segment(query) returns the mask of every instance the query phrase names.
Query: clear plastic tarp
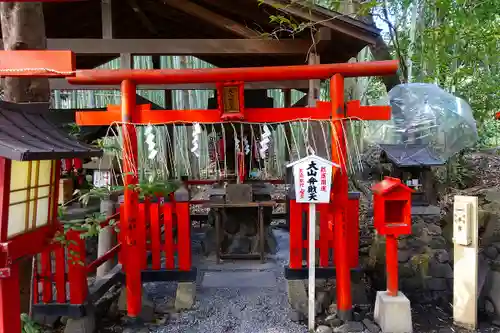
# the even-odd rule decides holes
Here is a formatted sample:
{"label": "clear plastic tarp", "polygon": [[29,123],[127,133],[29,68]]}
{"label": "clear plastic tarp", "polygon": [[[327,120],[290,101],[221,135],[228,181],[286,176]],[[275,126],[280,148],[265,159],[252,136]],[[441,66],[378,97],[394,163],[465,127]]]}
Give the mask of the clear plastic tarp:
{"label": "clear plastic tarp", "polygon": [[478,138],[476,123],[470,106],[463,99],[456,97],[433,84],[416,83],[396,85],[388,94],[389,102],[392,108],[392,119],[388,121],[371,121],[367,125],[364,137],[368,143],[383,145],[424,145],[432,149],[439,158],[446,160],[461,150],[474,145]]}

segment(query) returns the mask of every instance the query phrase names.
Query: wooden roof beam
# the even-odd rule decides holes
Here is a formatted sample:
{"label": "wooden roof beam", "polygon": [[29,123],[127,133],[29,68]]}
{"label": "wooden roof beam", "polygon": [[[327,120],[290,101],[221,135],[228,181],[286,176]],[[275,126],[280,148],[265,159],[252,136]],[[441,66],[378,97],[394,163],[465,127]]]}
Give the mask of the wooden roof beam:
{"label": "wooden roof beam", "polygon": [[112,11],[112,7],[111,0],[101,0],[101,13],[102,33],[102,37],[105,39],[109,39],[113,38],[113,32]]}
{"label": "wooden roof beam", "polygon": [[353,30],[353,28],[357,28],[356,30],[362,29],[357,21],[344,14],[332,11],[328,11],[328,15],[325,15],[319,11],[316,7],[311,10],[308,9],[306,4],[299,0],[293,3],[289,3],[288,1],[280,0],[262,0],[262,2],[288,15],[299,17],[304,20],[326,27],[343,34],[362,41],[369,44],[374,44],[377,33],[369,36],[365,33]]}
{"label": "wooden roof beam", "polygon": [[139,6],[136,0],[127,0],[128,4],[132,9],[138,16],[140,20],[143,25],[150,33],[154,35],[158,35],[158,31],[155,27],[153,23],[151,22],[147,16]]}
{"label": "wooden roof beam", "polygon": [[76,54],[81,56],[85,55],[90,56],[118,55],[124,53],[130,53],[136,55],[190,55],[194,56],[209,55],[233,56],[252,55],[306,55],[312,43],[308,40],[296,39],[276,40],[246,39],[47,39],[47,48],[50,50],[71,50]]}
{"label": "wooden roof beam", "polygon": [[190,15],[206,21],[218,27],[231,32],[240,37],[249,39],[254,38],[260,38],[263,36],[255,31],[247,27],[228,18],[213,12],[188,0],[164,0],[164,3],[171,7],[184,12]]}

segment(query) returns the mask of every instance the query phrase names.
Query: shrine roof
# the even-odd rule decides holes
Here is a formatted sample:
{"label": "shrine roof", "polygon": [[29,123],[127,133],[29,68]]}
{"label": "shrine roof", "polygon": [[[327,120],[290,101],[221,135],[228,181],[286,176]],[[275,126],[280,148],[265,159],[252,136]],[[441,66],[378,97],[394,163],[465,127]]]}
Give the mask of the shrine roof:
{"label": "shrine roof", "polygon": [[62,131],[48,119],[48,103],[25,103],[19,104],[2,101],[0,101],[0,156],[10,159],[22,161],[37,160],[51,160],[76,157],[77,158],[97,157],[102,155],[102,151],[91,146],[82,143],[71,137]]}
{"label": "shrine roof", "polygon": [[399,167],[412,167],[435,166],[441,166],[445,164],[445,161],[439,157],[437,155],[429,145],[419,144],[379,144],[385,158]]}
{"label": "shrine roof", "polygon": [[[339,12],[330,10],[323,7],[305,4],[305,1],[272,0],[263,0],[260,5],[257,0],[142,0],[108,1],[111,5],[112,29],[104,27],[112,32],[113,39],[186,39],[250,39],[271,38],[282,41],[296,39],[302,39],[312,44],[310,29],[305,28],[290,32],[292,28],[271,21],[271,17],[282,17],[289,20],[297,26],[312,27],[314,31],[324,27],[330,34],[327,42],[317,46],[322,63],[345,62],[356,55],[361,49],[370,44],[374,45],[380,36],[380,31],[372,23],[341,12],[352,13],[352,8],[339,8]],[[73,1],[69,2],[49,2],[43,4],[47,39],[79,39],[84,43],[84,39],[101,39],[103,32],[101,1]],[[302,54],[258,54],[231,56],[225,53],[225,46],[220,46],[220,55],[204,55],[199,58],[218,67],[232,67],[294,65],[307,63],[307,50]],[[117,57],[115,55],[107,54],[77,55],[77,69],[93,68]],[[125,50],[127,45],[119,47]],[[148,50],[144,49],[144,54],[148,54]]]}

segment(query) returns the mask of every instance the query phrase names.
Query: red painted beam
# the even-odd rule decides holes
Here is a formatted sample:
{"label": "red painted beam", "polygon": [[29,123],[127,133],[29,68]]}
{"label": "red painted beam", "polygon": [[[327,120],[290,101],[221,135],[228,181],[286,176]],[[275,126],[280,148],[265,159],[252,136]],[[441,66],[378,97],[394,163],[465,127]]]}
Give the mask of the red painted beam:
{"label": "red painted beam", "polygon": [[76,61],[75,54],[71,51],[25,50],[17,50],[13,51],[0,51],[0,77],[41,77],[62,78],[74,75],[76,68]]}
{"label": "red painted beam", "polygon": [[185,69],[155,70],[86,70],[78,71],[75,77],[69,78],[68,82],[72,84],[101,85],[112,85],[119,84],[124,80],[130,80],[138,84],[167,84],[200,83],[239,81],[249,82],[302,80],[317,79],[329,79],[335,74],[339,74],[345,77],[376,76],[391,75],[398,70],[398,61],[376,61],[378,62],[346,63],[312,65],[234,68]]}
{"label": "red painted beam", "polygon": [[347,102],[346,117],[349,118],[364,120],[366,121],[371,120],[391,120],[391,106],[361,106],[359,100],[355,100]]}
{"label": "red painted beam", "polygon": [[[278,123],[297,120],[330,120],[331,108],[329,102],[317,102],[317,107],[313,108],[304,107],[302,108],[250,108],[245,110],[245,118],[244,122],[255,123]],[[220,110],[149,110],[149,105],[140,105],[137,109],[137,116],[135,124],[157,124],[180,123],[221,123]],[[76,121],[78,125],[85,126],[95,126],[110,125],[114,123],[121,122],[121,106],[109,105],[107,111],[76,111]]]}
{"label": "red painted beam", "polygon": [[[331,103],[318,101],[315,108],[306,107],[298,108],[249,108],[245,110],[245,118],[242,122],[255,123],[280,123],[301,120],[331,120]],[[150,110],[150,104],[136,106],[137,114],[135,124],[154,124],[185,123],[221,123],[220,110]],[[76,111],[76,121],[79,126],[99,126],[108,125],[121,122],[121,106],[117,105],[109,105],[107,111]],[[391,109],[387,106],[360,106],[358,101],[348,102],[347,115],[344,117],[351,117],[363,120],[389,120],[391,115]]]}

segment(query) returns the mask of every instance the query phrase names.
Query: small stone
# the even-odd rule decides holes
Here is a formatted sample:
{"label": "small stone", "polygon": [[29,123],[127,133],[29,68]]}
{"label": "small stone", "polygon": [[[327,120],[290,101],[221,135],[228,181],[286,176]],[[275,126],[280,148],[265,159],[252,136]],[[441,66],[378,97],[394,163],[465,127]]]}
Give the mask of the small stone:
{"label": "small stone", "polygon": [[175,301],[175,309],[178,311],[183,310],[187,310],[191,309],[194,304],[196,289],[196,285],[192,282],[179,282],[177,286],[176,296]]}
{"label": "small stone", "polygon": [[326,284],[327,284],[327,280],[325,279],[316,279],[315,283],[316,285],[316,290],[325,288]]}
{"label": "small stone", "polygon": [[443,291],[447,289],[447,282],[445,278],[431,278],[426,281],[426,283],[428,288],[432,291]]}
{"label": "small stone", "polygon": [[332,328],[329,327],[324,325],[321,325],[317,327],[315,332],[318,333],[331,333],[333,332]]}
{"label": "small stone", "polygon": [[158,325],[165,325],[168,319],[168,316],[164,316],[164,317],[156,319],[156,322],[154,322]]}
{"label": "small stone", "polygon": [[324,321],[325,324],[331,326],[329,327],[334,327],[338,326],[343,323],[342,322],[339,318],[337,318],[336,314],[331,314],[327,316]]}
{"label": "small stone", "polygon": [[299,323],[300,323],[305,321],[305,317],[303,313],[299,311],[294,310],[289,313],[289,318],[292,322]]}
{"label": "small stone", "polygon": [[364,325],[360,322],[356,322],[350,321],[336,328],[334,328],[333,332],[338,333],[354,333],[363,332],[364,330]]}
{"label": "small stone", "polygon": [[495,315],[495,307],[493,303],[490,300],[486,299],[484,305],[485,312],[489,315]]}
{"label": "small stone", "polygon": [[429,247],[432,249],[446,249],[447,245],[446,244],[446,240],[441,236],[434,236],[429,242]]}
{"label": "small stone", "polygon": [[125,328],[122,333],[148,333],[150,332],[149,328],[145,327],[141,327],[143,328]]}
{"label": "small stone", "polygon": [[485,256],[489,258],[490,259],[495,260],[498,255],[498,251],[496,247],[494,246],[488,246],[484,251]]}
{"label": "small stone", "polygon": [[447,263],[450,261],[450,257],[448,252],[446,250],[442,249],[439,249],[435,251],[434,256],[436,260],[440,263]]}
{"label": "small stone", "polygon": [[367,329],[369,333],[379,333],[381,329],[380,328],[379,326],[374,323],[374,322],[367,318],[365,318],[364,320],[363,318],[363,323],[366,328]]}
{"label": "small stone", "polygon": [[411,251],[407,251],[403,250],[404,251],[398,251],[398,262],[400,263],[404,263],[408,262],[412,255],[412,253]]}
{"label": "small stone", "polygon": [[172,313],[170,315],[170,319],[174,321],[176,321],[180,320],[181,316],[181,314],[177,312]]}
{"label": "small stone", "polygon": [[159,314],[169,314],[173,312],[175,312],[175,299],[171,298],[166,302],[157,303],[155,307],[155,312]]}
{"label": "small stone", "polygon": [[453,329],[449,327],[444,327],[446,328],[440,328],[438,331],[438,333],[453,333],[457,332]]}
{"label": "small stone", "polygon": [[361,322],[363,320],[363,316],[360,312],[354,311],[352,314],[353,320],[357,322]]}
{"label": "small stone", "polygon": [[427,230],[429,234],[429,235],[434,236],[439,236],[442,234],[442,230],[441,227],[435,224],[427,224]]}
{"label": "small stone", "polygon": [[327,313],[331,315],[335,315],[336,316],[338,312],[338,308],[336,303],[331,303],[333,304],[330,304],[328,308]]}
{"label": "small stone", "polygon": [[316,296],[315,307],[318,314],[318,311],[322,312],[328,305],[330,303],[331,299],[327,292],[321,291],[316,293]]}
{"label": "small stone", "polygon": [[453,278],[453,270],[450,265],[451,264],[445,263],[440,263],[432,261],[431,261],[429,265],[429,275],[436,278]]}

